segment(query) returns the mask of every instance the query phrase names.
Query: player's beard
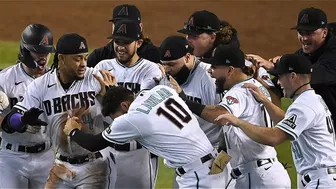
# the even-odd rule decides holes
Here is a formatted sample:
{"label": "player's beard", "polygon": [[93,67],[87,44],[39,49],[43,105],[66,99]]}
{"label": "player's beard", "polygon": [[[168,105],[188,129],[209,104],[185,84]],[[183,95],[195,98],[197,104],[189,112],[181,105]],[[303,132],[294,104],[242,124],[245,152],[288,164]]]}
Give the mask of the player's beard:
{"label": "player's beard", "polygon": [[125,52],[124,57],[122,60],[119,54],[118,55],[119,49],[116,53],[117,55],[116,55],[119,62],[124,65],[127,65],[134,56],[136,52],[135,48],[132,53],[126,51],[122,51]]}
{"label": "player's beard", "polygon": [[176,80],[179,85],[181,85],[186,82],[186,81],[188,78],[190,74],[190,72],[189,68],[185,65],[182,65],[184,66],[180,69],[181,70],[177,72],[175,76],[173,76],[175,80]]}
{"label": "player's beard", "polygon": [[221,77],[215,80],[217,81],[215,81],[216,87],[216,93],[220,94],[224,92],[226,89],[224,87],[225,82],[226,84],[226,79],[225,77]]}

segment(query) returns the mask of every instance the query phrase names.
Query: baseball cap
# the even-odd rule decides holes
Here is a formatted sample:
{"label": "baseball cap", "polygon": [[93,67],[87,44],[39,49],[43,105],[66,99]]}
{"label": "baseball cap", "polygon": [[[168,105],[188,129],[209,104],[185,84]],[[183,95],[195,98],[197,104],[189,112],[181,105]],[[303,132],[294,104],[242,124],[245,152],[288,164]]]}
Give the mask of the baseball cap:
{"label": "baseball cap", "polygon": [[111,22],[112,22],[123,19],[127,19],[135,21],[139,23],[141,22],[141,15],[139,10],[135,5],[123,4],[121,5],[119,5],[114,8],[113,11],[112,19],[108,20]]}
{"label": "baseball cap", "polygon": [[217,16],[214,13],[204,10],[200,11],[197,11],[192,14],[189,18],[187,23],[185,23],[184,28],[179,30],[178,31],[178,32],[189,35],[199,35],[203,33],[212,32],[216,32],[220,30],[220,21]]}
{"label": "baseball cap", "polygon": [[214,49],[213,55],[211,58],[201,59],[202,62],[208,63],[212,65],[225,66],[232,66],[237,68],[241,68],[245,67],[245,57],[243,52],[238,48],[233,46],[227,45],[221,45]]}
{"label": "baseball cap", "polygon": [[169,36],[164,40],[159,48],[160,52],[160,60],[163,61],[167,61],[176,60],[184,56],[188,53],[191,52],[191,47],[186,38],[181,36]]}
{"label": "baseball cap", "polygon": [[273,75],[278,75],[282,74],[291,73],[293,72],[299,74],[308,74],[312,72],[312,67],[311,62],[307,57],[303,55],[293,54],[286,54],[282,56],[281,57],[278,63],[275,64],[275,68],[269,72]]}
{"label": "baseball cap", "polygon": [[112,36],[108,37],[108,39],[119,40],[123,40],[127,42],[132,42],[141,39],[141,29],[138,23],[135,22],[131,20],[121,20],[117,22],[116,22]]}
{"label": "baseball cap", "polygon": [[85,38],[76,33],[69,33],[62,36],[61,36],[57,43],[56,48],[56,52],[62,54],[74,54],[87,53],[88,51],[88,47],[87,42]]}
{"label": "baseball cap", "polygon": [[291,28],[291,29],[302,30],[310,31],[314,31],[320,28],[326,27],[327,23],[327,17],[325,13],[325,12],[320,9],[312,7],[310,8],[308,8],[301,10],[298,17],[297,26]]}

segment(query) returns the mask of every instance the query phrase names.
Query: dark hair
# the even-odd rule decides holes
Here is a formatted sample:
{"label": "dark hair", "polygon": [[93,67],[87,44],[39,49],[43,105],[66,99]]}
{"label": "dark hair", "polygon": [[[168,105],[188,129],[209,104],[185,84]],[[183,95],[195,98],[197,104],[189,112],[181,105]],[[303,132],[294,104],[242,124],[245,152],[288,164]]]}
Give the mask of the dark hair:
{"label": "dark hair", "polygon": [[215,41],[214,46],[217,46],[221,44],[225,45],[229,44],[239,48],[240,46],[240,45],[237,34],[237,30],[228,22],[224,20],[221,20],[219,33],[218,31],[216,34],[216,38]]}
{"label": "dark hair", "polygon": [[241,68],[242,72],[247,75],[249,76],[253,76],[254,72],[255,71],[251,68],[253,67],[247,66],[243,66],[245,67]]}
{"label": "dark hair", "polygon": [[121,102],[128,101],[132,102],[134,100],[134,96],[133,92],[125,88],[118,86],[114,86],[109,88],[103,98],[102,103],[102,114],[103,116],[107,116],[112,113],[112,114],[117,112],[119,110],[120,104]]}
{"label": "dark hair", "polygon": [[53,63],[50,68],[51,72],[51,73],[56,70],[58,69],[58,61],[59,63],[58,56],[58,52],[57,52],[54,54]]}

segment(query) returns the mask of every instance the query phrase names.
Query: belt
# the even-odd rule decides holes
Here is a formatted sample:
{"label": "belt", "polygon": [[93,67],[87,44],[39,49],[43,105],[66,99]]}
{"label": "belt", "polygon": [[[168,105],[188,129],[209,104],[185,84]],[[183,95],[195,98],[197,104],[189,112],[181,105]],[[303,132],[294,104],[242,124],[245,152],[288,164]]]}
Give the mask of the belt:
{"label": "belt", "polygon": [[267,164],[272,163],[278,160],[275,158],[268,158],[266,159],[260,159],[255,162],[255,161],[247,163],[243,165],[236,168],[232,169],[231,173],[231,177],[235,179],[236,179],[243,174],[245,174],[251,171],[252,169],[260,167]]}
{"label": "belt", "polygon": [[[32,153],[38,153],[50,148],[52,144],[48,145],[49,142],[46,143],[43,143],[32,146],[28,146],[18,145],[17,151],[19,152]],[[11,150],[16,151],[13,147],[14,147],[14,145],[9,143],[7,143],[5,147],[7,150]]]}
{"label": "belt", "polygon": [[139,143],[135,141],[130,141],[132,142],[121,145],[117,144],[113,144],[112,147],[113,148],[118,151],[131,151],[139,149],[143,148],[141,147],[143,146]]}
{"label": "belt", "polygon": [[[308,174],[304,175],[302,178],[301,183],[302,183],[304,187],[312,180],[311,177],[310,175],[309,177],[309,172]],[[326,168],[326,174],[336,174],[336,167],[329,167],[331,168]],[[324,170],[323,169],[325,168],[322,168],[322,171],[317,170],[313,171],[310,172],[310,173],[313,172],[312,174],[314,174],[315,171],[316,174],[320,173],[325,174]]]}
{"label": "belt", "polygon": [[86,155],[82,155],[70,157],[61,155],[60,154],[56,154],[57,159],[58,159],[62,161],[67,162],[71,164],[81,164],[87,162],[92,161],[96,159],[101,158],[103,157],[101,153],[99,152],[94,152],[96,153],[91,153]]}
{"label": "belt", "polygon": [[[216,158],[210,153],[200,158],[200,160],[202,164],[210,160]],[[180,167],[176,169],[176,174],[179,176],[181,176],[186,173],[186,170],[182,167]]]}

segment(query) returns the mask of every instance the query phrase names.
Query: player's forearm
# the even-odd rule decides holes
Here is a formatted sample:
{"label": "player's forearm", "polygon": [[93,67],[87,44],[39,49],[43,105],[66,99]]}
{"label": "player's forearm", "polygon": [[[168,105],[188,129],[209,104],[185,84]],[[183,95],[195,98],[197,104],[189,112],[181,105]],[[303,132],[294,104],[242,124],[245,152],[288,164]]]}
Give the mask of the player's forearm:
{"label": "player's forearm", "polygon": [[266,109],[269,114],[272,121],[276,124],[284,118],[285,114],[285,112],[280,108],[276,105],[267,99],[266,98],[262,100],[262,102],[264,105]]}
{"label": "player's forearm", "polygon": [[275,128],[268,128],[254,125],[242,120],[240,120],[236,126],[240,128],[247,136],[253,140],[258,143],[275,147],[276,146],[280,143],[277,139],[278,138],[273,130]]}
{"label": "player's forearm", "polygon": [[95,152],[103,149],[109,146],[109,142],[107,141],[103,138],[101,133],[94,135],[86,133],[77,129],[75,129],[70,133],[71,139],[71,140],[75,141],[77,144],[86,149],[92,152]]}

